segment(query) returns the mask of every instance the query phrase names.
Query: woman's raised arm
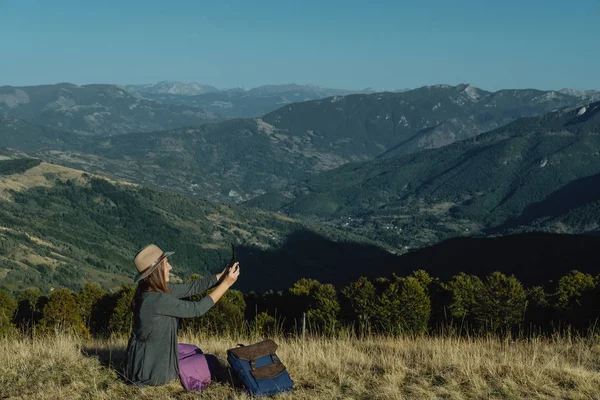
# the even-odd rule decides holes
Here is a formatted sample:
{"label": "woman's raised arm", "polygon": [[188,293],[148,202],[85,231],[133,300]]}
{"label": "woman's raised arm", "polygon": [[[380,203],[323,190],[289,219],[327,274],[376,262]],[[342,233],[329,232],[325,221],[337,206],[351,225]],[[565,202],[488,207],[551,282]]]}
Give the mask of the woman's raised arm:
{"label": "woman's raised arm", "polygon": [[218,281],[217,275],[212,274],[197,280],[187,283],[171,284],[170,282],[168,285],[169,290],[169,294],[178,298],[183,298],[190,297],[197,294],[209,289],[215,285]]}

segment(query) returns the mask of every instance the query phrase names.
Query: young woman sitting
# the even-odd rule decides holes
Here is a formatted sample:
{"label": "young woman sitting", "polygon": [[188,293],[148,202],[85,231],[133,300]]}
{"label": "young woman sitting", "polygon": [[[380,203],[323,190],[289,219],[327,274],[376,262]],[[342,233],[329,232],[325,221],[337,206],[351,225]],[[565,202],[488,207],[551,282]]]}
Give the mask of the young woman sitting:
{"label": "young woman sitting", "polygon": [[[176,284],[169,284],[169,272],[172,268],[167,258],[174,252],[163,253],[156,245],[149,245],[137,253],[134,260],[138,273],[135,279],[138,284],[132,305],[133,315],[133,327],[127,348],[125,376],[130,382],[139,386],[160,385],[181,377],[179,363],[183,347],[192,345],[178,345],[177,337],[178,319],[198,317],[206,313],[236,281],[239,275],[239,263],[235,263],[224,276],[227,268],[221,273],[188,283]],[[218,284],[215,289],[199,301],[187,301],[183,299],[200,293]],[[196,379],[201,383],[205,377],[198,376],[189,378],[186,374],[186,380],[181,382],[188,388],[188,381]],[[203,354],[199,352],[203,359]]]}

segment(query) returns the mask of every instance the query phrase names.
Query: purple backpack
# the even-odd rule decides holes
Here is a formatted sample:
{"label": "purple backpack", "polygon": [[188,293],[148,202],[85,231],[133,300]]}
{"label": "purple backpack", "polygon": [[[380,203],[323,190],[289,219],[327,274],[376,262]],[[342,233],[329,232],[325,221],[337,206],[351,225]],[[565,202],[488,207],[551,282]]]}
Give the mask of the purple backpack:
{"label": "purple backpack", "polygon": [[[178,344],[179,373],[181,381],[187,391],[199,391],[205,389],[211,381],[211,376],[216,376],[216,371],[213,364],[209,367],[209,363],[214,364],[209,355],[205,355],[197,346],[189,344]],[[213,373],[211,374],[211,369],[213,369]]]}

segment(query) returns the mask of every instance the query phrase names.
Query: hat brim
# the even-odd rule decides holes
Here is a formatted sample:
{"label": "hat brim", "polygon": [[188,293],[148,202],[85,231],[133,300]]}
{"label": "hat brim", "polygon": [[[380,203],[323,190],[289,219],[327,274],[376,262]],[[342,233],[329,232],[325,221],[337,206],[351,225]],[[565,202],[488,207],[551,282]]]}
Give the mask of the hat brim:
{"label": "hat brim", "polygon": [[134,283],[136,283],[153,273],[163,259],[172,255],[176,253],[174,251],[172,252],[166,252],[150,267],[140,273],[138,273],[136,277],[134,279]]}

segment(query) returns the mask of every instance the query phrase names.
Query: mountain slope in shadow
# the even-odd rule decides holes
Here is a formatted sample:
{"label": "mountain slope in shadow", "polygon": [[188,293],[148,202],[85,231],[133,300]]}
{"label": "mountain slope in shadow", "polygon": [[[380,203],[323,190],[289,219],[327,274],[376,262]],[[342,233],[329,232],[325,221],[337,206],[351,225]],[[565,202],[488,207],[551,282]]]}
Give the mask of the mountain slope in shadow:
{"label": "mountain slope in shadow", "polygon": [[496,270],[509,275],[514,274],[524,285],[541,285],[557,280],[573,269],[596,275],[600,272],[600,236],[566,235],[542,233],[529,233],[493,238],[455,238],[400,256],[395,255],[375,246],[354,243],[334,242],[309,231],[299,231],[289,236],[287,241],[280,249],[273,251],[262,251],[255,248],[241,247],[238,252],[242,274],[236,285],[236,289],[247,291],[285,290],[302,278],[311,278],[323,283],[330,283],[340,289],[362,276],[370,278],[389,277],[394,273],[399,276],[406,276],[417,270],[426,270],[432,277],[447,281],[460,272],[476,275],[482,278]]}

